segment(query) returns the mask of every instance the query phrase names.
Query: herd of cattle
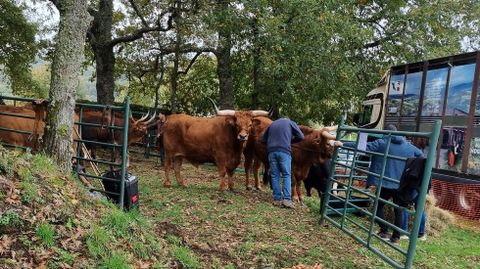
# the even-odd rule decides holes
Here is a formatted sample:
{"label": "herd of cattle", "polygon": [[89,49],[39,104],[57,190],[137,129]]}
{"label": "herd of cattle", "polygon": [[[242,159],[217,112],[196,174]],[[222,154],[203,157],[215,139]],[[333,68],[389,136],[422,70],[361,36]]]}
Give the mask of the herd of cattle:
{"label": "herd of cattle", "polygon": [[[269,117],[269,112],[261,110],[242,111],[228,110],[220,110],[214,105],[216,115],[212,117],[195,117],[183,114],[175,114],[167,117],[162,114],[150,116],[146,115],[137,120],[130,116],[128,130],[128,146],[140,141],[146,136],[148,129],[157,128],[157,136],[161,136],[165,153],[165,171],[164,186],[171,187],[170,176],[170,171],[173,167],[178,184],[185,187],[185,182],[180,173],[183,158],[195,165],[209,162],[217,165],[220,178],[220,190],[234,189],[233,173],[240,163],[243,155],[246,175],[245,188],[250,189],[250,173],[253,167],[256,188],[260,189],[258,173],[261,163],[268,174],[269,166],[266,146],[260,142],[263,134],[272,121]],[[335,130],[335,126],[316,129],[305,126],[299,126],[305,137],[302,142],[292,145],[292,197],[295,201],[302,200],[301,183],[306,179],[311,180],[308,185],[313,186],[320,191],[324,189],[326,173],[325,162],[331,158],[333,151],[333,146],[328,142],[336,137],[329,133]],[[45,124],[44,120],[46,108],[46,101],[35,101],[22,107],[17,107],[9,105],[0,105],[0,140],[4,143],[38,149],[40,145]],[[119,112],[111,113],[95,110],[84,110],[82,116],[82,122],[92,124],[97,126],[81,126],[81,139],[86,140],[119,144],[123,143],[122,131],[105,128],[106,125],[123,127],[123,113]],[[75,125],[74,140],[79,138],[78,125]],[[94,145],[85,143],[95,157]],[[5,130],[5,128],[19,130],[25,133],[17,133]],[[75,112],[75,121],[79,122],[78,111]]]}

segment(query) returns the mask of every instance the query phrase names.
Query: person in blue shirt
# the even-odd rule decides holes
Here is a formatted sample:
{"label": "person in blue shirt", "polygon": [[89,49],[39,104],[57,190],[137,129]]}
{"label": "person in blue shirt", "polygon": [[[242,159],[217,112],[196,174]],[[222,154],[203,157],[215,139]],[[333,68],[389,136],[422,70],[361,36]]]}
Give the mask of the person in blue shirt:
{"label": "person in blue shirt", "polygon": [[[380,197],[385,200],[393,199],[393,202],[398,203],[397,194],[397,190],[399,186],[399,181],[405,167],[405,161],[395,159],[391,158],[387,158],[384,174],[384,176],[395,180],[397,181],[394,182],[384,178],[381,183]],[[404,137],[400,136],[392,136],[388,154],[390,155],[408,158],[415,157],[423,157],[423,152],[412,144],[406,141]],[[374,152],[383,153],[385,152],[388,140],[388,134],[383,137],[372,142],[367,143],[366,150]],[[376,174],[381,174],[382,171],[383,157],[381,156],[372,155],[369,171]],[[395,215],[394,225],[400,228],[403,226],[403,210],[399,209],[394,209]],[[377,221],[380,227],[380,231],[377,235],[383,239],[388,239],[389,237],[387,225],[379,221]],[[372,185],[376,186],[380,186],[380,179],[376,176],[372,175],[368,175],[367,180],[367,188]],[[385,220],[384,211],[385,203],[379,201],[376,216],[381,219]],[[401,234],[395,230],[389,240],[393,243],[398,243]],[[395,126],[390,124],[384,130],[395,131],[397,130]],[[344,143],[344,146],[351,147],[355,147],[354,143],[348,142],[350,143]]]}
{"label": "person in blue shirt", "polygon": [[[267,144],[268,157],[270,165],[270,169],[273,193],[273,204],[276,206],[282,206],[289,208],[294,208],[293,204],[291,200],[291,144],[301,142],[304,138],[304,136],[297,124],[288,118],[281,118],[272,122],[265,132],[262,138],[262,143]],[[281,174],[284,178],[283,185],[283,189],[281,188],[280,179]]]}

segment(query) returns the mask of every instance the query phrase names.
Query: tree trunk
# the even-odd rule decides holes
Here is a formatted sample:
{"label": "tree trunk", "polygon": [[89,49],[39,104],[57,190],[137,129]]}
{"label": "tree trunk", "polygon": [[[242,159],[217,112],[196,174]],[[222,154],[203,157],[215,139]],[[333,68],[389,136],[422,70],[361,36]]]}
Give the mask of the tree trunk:
{"label": "tree trunk", "polygon": [[171,109],[172,113],[175,113],[177,110],[177,98],[178,76],[179,64],[180,50],[181,38],[180,33],[177,32],[176,35],[175,50],[174,63],[173,68],[171,72],[171,99],[170,97]]}
{"label": "tree trunk", "polygon": [[79,80],[82,60],[84,56],[85,35],[90,21],[90,17],[87,11],[88,0],[66,0],[62,1],[54,1],[60,13],[60,20],[59,31],[56,38],[54,57],[52,65],[50,90],[49,94],[50,102],[47,112],[45,131],[45,139],[44,150],[49,155],[57,162],[63,172],[68,172],[71,170],[72,144],[72,135],[74,124],[74,114],[76,90],[79,84]]}
{"label": "tree trunk", "polygon": [[260,49],[259,38],[258,19],[255,17],[253,24],[253,89],[251,102],[251,109],[258,109],[258,96],[260,92]]}
{"label": "tree trunk", "polygon": [[97,102],[107,105],[112,105],[114,102],[114,97],[115,81],[114,77],[115,59],[113,49],[113,45],[111,45],[112,37],[113,13],[113,0],[100,0],[98,10],[95,14],[93,23],[90,30],[91,36],[89,41],[95,57],[96,65],[96,80]]}
{"label": "tree trunk", "polygon": [[[221,109],[234,109],[234,97],[233,80],[231,72],[231,51],[232,45],[231,34],[227,26],[221,26],[218,32],[219,38],[219,42],[218,47],[216,51],[217,63],[217,74],[219,79],[220,93],[220,103]],[[229,1],[218,0],[218,8],[224,12],[229,9]]]}

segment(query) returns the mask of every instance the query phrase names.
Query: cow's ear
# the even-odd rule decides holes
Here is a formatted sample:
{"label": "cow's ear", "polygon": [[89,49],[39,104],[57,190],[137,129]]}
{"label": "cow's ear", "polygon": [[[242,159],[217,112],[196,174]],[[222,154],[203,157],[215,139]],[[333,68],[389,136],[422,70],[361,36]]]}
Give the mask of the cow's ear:
{"label": "cow's ear", "polygon": [[227,124],[234,126],[236,125],[236,118],[232,117],[228,117],[224,120],[226,120]]}
{"label": "cow's ear", "polygon": [[252,121],[252,126],[257,126],[261,124],[260,120],[256,118],[253,118]]}

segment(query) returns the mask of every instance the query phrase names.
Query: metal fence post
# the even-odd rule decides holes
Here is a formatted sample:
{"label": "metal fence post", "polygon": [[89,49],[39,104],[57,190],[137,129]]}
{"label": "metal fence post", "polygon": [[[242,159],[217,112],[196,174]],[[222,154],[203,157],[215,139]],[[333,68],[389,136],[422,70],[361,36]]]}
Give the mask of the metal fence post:
{"label": "metal fence post", "polygon": [[415,252],[419,229],[420,228],[421,216],[425,208],[426,196],[428,190],[428,186],[431,179],[431,175],[434,158],[436,152],[438,140],[440,132],[441,124],[441,120],[437,120],[435,123],[434,129],[429,138],[429,148],[423,175],[421,187],[420,192],[418,196],[417,204],[413,226],[410,239],[405,268],[411,268],[413,264],[413,260]]}
{"label": "metal fence post", "polygon": [[[337,158],[338,153],[340,149],[336,146],[332,157],[329,169],[330,173],[330,177],[328,180],[327,187],[324,194],[323,194],[321,199],[320,216],[320,225],[323,225],[327,211],[327,207],[330,197],[329,193],[330,193],[332,188],[334,175],[335,173],[335,168],[336,166],[334,162]],[[341,136],[341,128],[344,124],[344,117],[340,116],[338,128],[337,129],[336,140],[339,140]]]}
{"label": "metal fence post", "polygon": [[121,179],[120,182],[120,197],[119,201],[120,205],[120,209],[123,210],[124,204],[125,181],[126,174],[127,152],[128,132],[129,126],[130,104],[130,97],[126,96],[124,103],[124,126],[123,133],[122,154]]}

